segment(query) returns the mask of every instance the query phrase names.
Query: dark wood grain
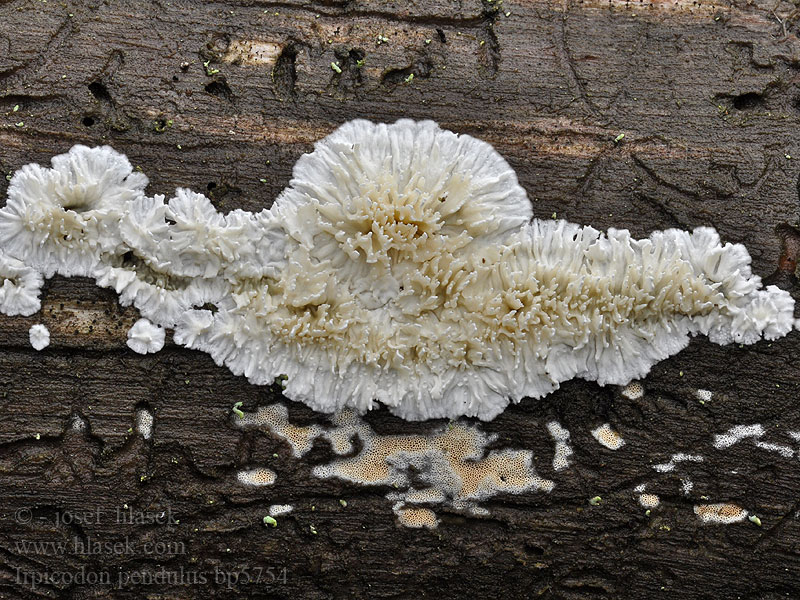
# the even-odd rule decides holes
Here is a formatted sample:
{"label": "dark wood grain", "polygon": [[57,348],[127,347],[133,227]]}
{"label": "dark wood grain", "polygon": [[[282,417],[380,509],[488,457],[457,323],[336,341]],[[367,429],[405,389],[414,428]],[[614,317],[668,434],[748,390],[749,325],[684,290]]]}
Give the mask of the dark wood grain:
{"label": "dark wood grain", "polygon": [[[154,356],[137,356],[123,342],[137,314],[88,281],[55,278],[46,287],[42,314],[0,320],[0,598],[345,598],[493,597],[610,598],[795,598],[800,581],[800,462],[744,443],[715,453],[711,438],[734,425],[761,423],[770,442],[792,445],[788,431],[800,431],[800,335],[743,348],[694,340],[687,350],[652,369],[643,399],[627,400],[618,390],[575,381],[543,400],[522,402],[482,428],[500,434],[496,446],[532,449],[538,473],[555,481],[554,492],[498,496],[485,504],[491,516],[478,518],[444,509],[436,531],[399,529],[384,490],[312,478],[310,467],[332,456],[322,441],[301,461],[278,439],[233,427],[230,407],[239,400],[247,410],[280,397],[279,389],[252,387],[203,355],[171,345]],[[30,161],[43,163],[75,144],[111,144],[151,178],[150,193],[169,193],[179,185],[207,193],[220,210],[265,208],[288,183],[293,163],[346,119],[431,118],[446,128],[487,139],[513,165],[539,217],[556,216],[599,228],[628,228],[638,236],[669,227],[715,226],[724,240],[747,244],[755,272],[799,296],[797,282],[800,151],[800,45],[794,4],[769,1],[702,2],[540,1],[445,1],[193,2],[0,0],[0,170],[7,175]],[[760,517],[762,524],[703,525],[691,509],[702,498],[741,505]],[[34,540],[71,543],[76,539],[110,542],[128,539],[132,552],[36,552],[23,544]],[[576,455],[570,470],[552,472],[553,443],[544,427],[553,418],[570,430]],[[25,583],[24,573],[81,572],[111,574],[112,584]],[[126,505],[140,511],[170,510],[179,523],[142,525],[117,522],[116,510]],[[273,487],[245,488],[234,480],[238,467],[265,464],[279,474]],[[442,423],[403,423],[380,409],[366,418],[378,432],[429,431]],[[652,467],[679,451],[703,453],[705,462],[657,477]],[[589,430],[609,421],[628,443],[616,452],[597,445]],[[232,581],[232,572],[286,568],[286,582]],[[51,328],[52,345],[39,354],[28,345],[28,327],[38,321]],[[642,482],[663,501],[648,518],[631,490]],[[147,441],[131,429],[142,406],[155,414],[154,436]],[[273,530],[260,522],[270,503],[296,506]],[[145,583],[130,578],[155,573],[185,573],[185,580]],[[323,420],[302,405],[289,403],[291,418],[303,423]],[[696,389],[713,390],[714,400],[700,405]],[[684,496],[681,478],[690,476],[695,488]],[[168,545],[163,553],[144,549],[156,541]],[[84,511],[101,516],[74,522]]]}

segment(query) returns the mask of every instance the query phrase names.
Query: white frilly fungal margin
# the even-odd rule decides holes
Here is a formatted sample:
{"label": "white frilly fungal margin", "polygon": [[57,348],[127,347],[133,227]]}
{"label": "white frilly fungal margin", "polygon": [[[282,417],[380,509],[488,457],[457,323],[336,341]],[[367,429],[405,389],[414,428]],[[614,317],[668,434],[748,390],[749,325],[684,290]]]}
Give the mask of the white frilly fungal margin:
{"label": "white frilly fungal margin", "polygon": [[291,183],[268,211],[219,213],[205,196],[180,188],[172,199],[145,196],[146,177],[133,171],[127,159],[110,148],[77,147],[53,159],[51,169],[29,164],[12,176],[6,207],[0,210],[0,277],[0,311],[27,315],[37,307],[42,275],[86,275],[119,293],[121,304],[137,306],[142,316],[162,327],[175,328],[176,343],[208,352],[216,362],[260,385],[286,375],[285,395],[326,413],[349,406],[363,413],[380,401],[401,417],[414,420],[468,415],[491,420],[512,401],[546,395],[573,377],[619,386],[645,376],[653,364],[685,348],[691,335],[704,334],[717,344],[779,338],[792,330],[794,303],[789,294],[771,285],[763,290],[742,244],[722,244],[714,229],[666,230],[637,241],[625,229],[602,232],[563,221],[533,219],[532,206],[509,164],[484,141],[442,130],[434,123],[403,120],[389,126],[358,120],[344,124],[296,162]]}
{"label": "white frilly fungal margin", "polygon": [[165,332],[163,328],[152,323],[149,319],[141,318],[134,323],[127,333],[127,346],[139,354],[145,354],[158,352],[163,348],[165,341]]}

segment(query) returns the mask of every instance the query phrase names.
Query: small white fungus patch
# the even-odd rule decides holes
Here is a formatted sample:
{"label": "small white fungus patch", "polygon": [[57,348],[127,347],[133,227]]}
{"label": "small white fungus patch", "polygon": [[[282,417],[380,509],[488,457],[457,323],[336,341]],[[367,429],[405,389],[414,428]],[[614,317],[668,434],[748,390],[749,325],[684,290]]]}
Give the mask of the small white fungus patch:
{"label": "small white fungus patch", "polygon": [[611,427],[609,423],[606,423],[591,431],[592,436],[603,446],[612,450],[619,450],[625,443],[624,439],[615,431]]}
{"label": "small white fungus patch", "polygon": [[152,435],[152,431],[154,422],[154,416],[152,412],[144,407],[136,411],[136,431],[145,439],[150,439]]}
{"label": "small white fungus patch", "polygon": [[759,448],[767,451],[774,452],[786,458],[792,458],[794,455],[794,450],[788,446],[777,444],[760,441],[755,441],[755,446]]}
{"label": "small white fungus patch", "polygon": [[154,353],[159,351],[163,348],[165,341],[165,332],[163,328],[152,323],[149,319],[141,318],[130,328],[127,334],[128,339],[127,344],[131,349],[140,354]]}
{"label": "small white fungus patch", "polygon": [[640,484],[634,488],[634,492],[638,494],[638,502],[643,508],[650,509],[656,508],[660,503],[660,498],[654,494],[645,492],[646,487],[645,484]]}
{"label": "small white fungus patch", "polygon": [[570,463],[570,457],[574,452],[569,444],[570,436],[569,431],[564,428],[556,421],[548,422],[546,427],[550,435],[555,442],[555,449],[553,461],[553,467],[554,471],[561,471],[569,467]]}
{"label": "small white fungus patch", "polygon": [[244,470],[240,470],[237,474],[237,478],[240,483],[247,486],[252,486],[261,487],[273,484],[276,479],[276,473],[268,468],[260,467]]}
{"label": "small white fungus patch", "polygon": [[621,392],[621,395],[628,399],[633,400],[639,399],[643,397],[645,392],[643,385],[638,381],[634,381],[625,386]]}
{"label": "small white fungus patch", "polygon": [[273,517],[280,516],[288,514],[293,511],[293,506],[288,504],[284,504],[280,505],[276,504],[277,505],[271,505],[268,510],[270,516]]}
{"label": "small white fungus patch", "polygon": [[701,403],[705,403],[711,401],[713,394],[711,391],[703,389],[697,389],[695,392],[695,396]]}
{"label": "small white fungus patch", "polygon": [[31,346],[39,352],[48,346],[50,342],[50,333],[46,326],[39,324],[32,325],[29,330],[29,338]]}
{"label": "small white fungus patch", "polygon": [[694,455],[682,453],[677,453],[672,455],[669,462],[665,463],[657,464],[653,466],[654,470],[661,473],[674,471],[677,464],[683,462],[703,462],[704,458],[699,455]]}
{"label": "small white fungus patch", "polygon": [[738,425],[730,429],[725,433],[715,435],[713,444],[716,449],[725,449],[747,438],[758,438],[763,436],[765,432],[761,424],[754,424],[752,425]]}
{"label": "small white fungus patch", "polygon": [[742,508],[732,503],[718,503],[714,504],[694,505],[694,513],[705,523],[720,524],[730,524],[743,521],[747,517],[748,512]]}
{"label": "small white fungus patch", "polygon": [[638,502],[643,508],[650,509],[657,508],[660,504],[660,499],[657,495],[650,493],[643,493],[638,496]]}

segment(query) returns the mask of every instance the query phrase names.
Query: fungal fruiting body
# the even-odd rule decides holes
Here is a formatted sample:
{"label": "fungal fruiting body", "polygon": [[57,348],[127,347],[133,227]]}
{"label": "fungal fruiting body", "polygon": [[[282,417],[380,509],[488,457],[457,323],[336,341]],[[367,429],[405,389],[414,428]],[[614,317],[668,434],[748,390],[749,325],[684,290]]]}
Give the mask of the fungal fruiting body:
{"label": "fungal fruiting body", "polygon": [[42,350],[50,344],[50,334],[48,329],[42,324],[35,324],[29,328],[29,340],[32,347],[38,351]]}
{"label": "fungal fruiting body", "polygon": [[312,467],[312,475],[322,479],[338,479],[365,486],[389,486],[394,490],[387,494],[400,523],[410,527],[436,527],[436,515],[427,507],[441,505],[475,514],[487,514],[480,503],[502,493],[516,494],[539,491],[550,492],[555,483],[538,475],[533,465],[533,454],[530,450],[502,449],[488,449],[497,441],[498,435],[482,433],[477,427],[457,422],[426,434],[382,435],[377,433],[351,409],[345,409],[330,417],[331,426],[314,424],[304,427],[291,424],[285,405],[273,404],[236,418],[235,422],[239,427],[260,429],[289,443],[297,459],[310,451],[316,439],[327,440],[338,459]]}
{"label": "fungal fruiting body", "polygon": [[157,352],[163,348],[165,341],[165,332],[163,328],[152,323],[149,319],[141,318],[134,323],[127,333],[127,344],[131,349],[140,354],[144,354]]}
{"label": "fungal fruiting body", "polygon": [[[145,196],[146,177],[134,172],[126,158],[109,148],[76,147],[55,159],[50,169],[28,164],[12,177],[7,205],[0,212],[3,283],[23,288],[26,299],[11,303],[19,313],[37,307],[41,275],[85,275],[117,291],[124,306],[132,304],[155,325],[174,329],[175,343],[207,352],[220,364],[260,385],[285,377],[285,395],[326,413],[349,406],[362,413],[381,401],[399,416],[412,420],[467,415],[491,420],[511,401],[546,395],[574,377],[620,386],[645,375],[653,364],[685,348],[691,335],[702,333],[718,344],[783,337],[793,326],[793,299],[773,285],[763,289],[743,245],[722,243],[714,229],[666,230],[637,241],[625,230],[600,231],[562,221],[533,219],[532,206],[509,164],[486,142],[440,129],[435,123],[404,120],[388,125],[358,120],[344,124],[297,161],[290,184],[271,207],[255,214],[238,209],[222,215],[205,196],[180,188],[172,199]],[[11,306],[0,294],[0,310]],[[14,276],[7,263],[25,274]]]}

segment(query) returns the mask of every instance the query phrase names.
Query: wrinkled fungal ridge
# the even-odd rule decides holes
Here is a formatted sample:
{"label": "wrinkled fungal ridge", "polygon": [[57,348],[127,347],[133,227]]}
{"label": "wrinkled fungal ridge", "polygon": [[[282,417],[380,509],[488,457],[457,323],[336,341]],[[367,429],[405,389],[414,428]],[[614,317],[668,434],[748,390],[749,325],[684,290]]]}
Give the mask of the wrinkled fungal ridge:
{"label": "wrinkled fungal ridge", "polygon": [[644,376],[653,364],[685,348],[691,335],[705,334],[714,342],[748,344],[785,335],[792,329],[794,303],[788,293],[768,285],[751,273],[749,254],[741,244],[722,244],[713,228],[660,231],[638,241],[625,230],[600,231],[562,221],[533,219],[532,206],[509,164],[486,142],[440,129],[435,123],[404,120],[389,125],[357,120],[344,124],[297,161],[291,182],[268,211],[219,213],[206,196],[180,188],[172,198],[145,195],[147,179],[114,149],[77,146],[52,160],[51,169],[27,164],[12,177],[6,205],[0,212],[0,311],[27,316],[39,310],[42,280],[55,274],[87,276],[118,293],[122,305],[134,305],[153,325],[174,329],[174,342],[209,353],[216,362],[260,385],[282,376],[286,396],[326,413],[349,407],[363,413],[380,401],[406,420],[469,415],[491,420],[511,401],[546,395],[574,376],[604,384],[624,384]]}

